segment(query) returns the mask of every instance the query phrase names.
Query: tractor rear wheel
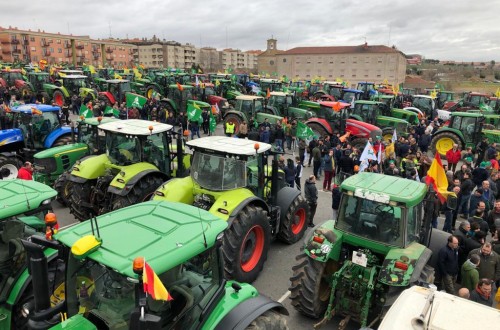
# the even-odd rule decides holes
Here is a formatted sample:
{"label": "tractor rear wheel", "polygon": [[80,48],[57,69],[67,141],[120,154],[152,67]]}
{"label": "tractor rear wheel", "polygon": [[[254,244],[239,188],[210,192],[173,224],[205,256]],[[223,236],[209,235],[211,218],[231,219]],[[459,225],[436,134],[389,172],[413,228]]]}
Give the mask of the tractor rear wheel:
{"label": "tractor rear wheel", "polygon": [[153,98],[153,94],[156,93],[160,94],[159,93],[158,88],[155,86],[149,86],[146,91],[146,97],[149,99]]}
{"label": "tractor rear wheel", "polygon": [[261,271],[267,258],[271,237],[271,230],[266,212],[262,208],[257,206],[248,205],[239,212],[229,228],[225,232],[222,248],[224,262],[224,269],[226,278],[249,283],[253,282]]}
{"label": "tractor rear wheel", "polygon": [[62,135],[64,136],[60,136],[53,144],[53,147],[67,145],[72,143],[72,139],[70,135]]}
{"label": "tractor rear wheel", "polygon": [[288,329],[287,323],[285,317],[281,314],[277,312],[272,310],[268,310],[251,322],[249,326],[245,329],[250,330],[284,330]]}
{"label": "tractor rear wheel", "polygon": [[286,212],[285,220],[281,224],[279,233],[278,235],[279,239],[289,244],[293,244],[302,238],[307,228],[308,228],[307,223],[308,206],[306,201],[302,195],[298,195],[294,200]]}
{"label": "tractor rear wheel", "polygon": [[226,123],[229,122],[234,123],[235,126],[233,135],[237,135],[239,133],[239,129],[240,125],[242,122],[242,118],[234,114],[228,114],[224,119],[223,128],[225,132],[226,127]]}
{"label": "tractor rear wheel", "polygon": [[46,92],[41,92],[39,96],[38,102],[39,101],[44,104],[50,104],[50,99],[51,101],[49,94]]}
{"label": "tractor rear wheel", "polygon": [[52,102],[54,103],[60,107],[62,107],[65,103],[65,99],[64,95],[61,91],[57,90],[53,92]]}
{"label": "tractor rear wheel", "polygon": [[323,137],[328,134],[327,130],[321,125],[316,123],[309,123],[308,125],[314,133],[315,135],[319,137]]}
{"label": "tractor rear wheel", "polygon": [[150,200],[154,192],[162,183],[166,181],[159,177],[151,176],[147,176],[142,178],[135,184],[127,195],[123,196],[114,195],[111,210],[115,210],[139,203],[145,201]]}
{"label": "tractor rear wheel", "polygon": [[22,165],[21,161],[16,158],[0,156],[0,177],[3,179],[13,179],[17,178],[18,174],[18,170]]}
{"label": "tractor rear wheel", "polygon": [[82,183],[78,183],[72,182],[72,193],[69,198],[69,203],[70,213],[72,213],[78,221],[82,222],[88,219],[92,216],[89,207],[82,205],[85,204],[90,205],[90,196],[92,191],[92,187],[95,183],[95,180],[89,180]]}
{"label": "tractor rear wheel", "polygon": [[368,140],[365,138],[357,138],[352,140],[351,144],[353,148],[357,148],[361,153],[363,149],[364,149],[366,145]]}
{"label": "tractor rear wheel", "polygon": [[19,93],[23,100],[27,97],[31,96],[32,95],[32,91],[30,87],[26,85],[24,86],[23,86],[19,89]]}
{"label": "tractor rear wheel", "polygon": [[324,263],[316,261],[303,252],[296,257],[297,263],[293,268],[293,275],[290,279],[292,285],[289,289],[291,292],[290,298],[292,301],[291,303],[297,311],[307,316],[314,318],[322,317],[328,305],[331,291],[331,285],[330,280],[331,276],[337,269],[336,264],[332,261]]}
{"label": "tractor rear wheel", "polygon": [[71,194],[72,188],[72,182],[68,180],[70,173],[66,171],[59,176],[54,183],[54,188],[57,192],[56,200],[64,206],[70,205],[69,204],[69,199]]}
{"label": "tractor rear wheel", "polygon": [[458,144],[459,151],[463,149],[462,143],[460,139],[457,135],[450,132],[444,132],[439,134],[437,134],[432,138],[431,143],[431,149],[434,153],[438,153],[442,156],[445,156],[448,150],[452,149],[453,144]]}

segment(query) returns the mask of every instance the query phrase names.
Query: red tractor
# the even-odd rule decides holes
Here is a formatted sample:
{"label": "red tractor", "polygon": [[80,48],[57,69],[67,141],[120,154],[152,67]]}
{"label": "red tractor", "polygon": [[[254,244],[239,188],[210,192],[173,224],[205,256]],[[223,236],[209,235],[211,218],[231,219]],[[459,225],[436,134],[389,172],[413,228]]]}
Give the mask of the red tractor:
{"label": "red tractor", "polygon": [[487,105],[489,102],[490,95],[484,93],[472,92],[464,95],[464,98],[458,101],[449,101],[444,104],[443,109],[451,112],[458,111],[465,112],[469,110],[475,110],[480,109],[480,105]]}
{"label": "red tractor", "polygon": [[372,138],[374,142],[377,136],[382,136],[382,130],[378,127],[374,125],[353,119],[349,119],[349,103],[326,101],[324,102],[320,102],[320,107],[316,110],[316,116],[309,119],[306,123],[313,131],[318,136],[332,135],[338,132],[342,134],[346,133],[351,141],[352,146],[361,149],[365,147],[368,138]]}
{"label": "red tractor", "polygon": [[22,73],[20,69],[2,69],[0,73],[0,86],[8,90],[14,86],[17,98],[17,99],[21,99],[29,95],[31,95],[32,89],[29,84],[23,78]]}

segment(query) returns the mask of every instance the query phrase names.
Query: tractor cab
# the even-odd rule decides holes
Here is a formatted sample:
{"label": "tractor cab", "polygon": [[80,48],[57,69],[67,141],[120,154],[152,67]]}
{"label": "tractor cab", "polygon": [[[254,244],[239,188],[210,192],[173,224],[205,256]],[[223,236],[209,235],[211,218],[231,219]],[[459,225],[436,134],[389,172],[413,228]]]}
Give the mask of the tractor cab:
{"label": "tractor cab", "polygon": [[330,101],[324,101],[320,103],[320,107],[316,111],[316,117],[321,119],[325,119],[330,125],[333,129],[340,132],[344,132],[345,130],[346,119],[349,117],[348,111],[350,104],[346,103]]}
{"label": "tractor cab", "polygon": [[[382,110],[377,102],[369,101],[357,101],[351,111],[351,116],[359,120],[375,125],[377,121],[377,117],[382,114]],[[381,107],[384,108],[386,107]]]}
{"label": "tractor cab", "polygon": [[438,93],[436,103],[437,101],[437,108],[439,109],[443,109],[446,103],[454,100],[455,93],[450,91],[439,91]]}
{"label": "tractor cab", "polygon": [[264,107],[264,98],[259,96],[241,95],[236,98],[235,111],[239,111],[243,113],[248,119],[256,115],[256,113],[263,111]]}
{"label": "tractor cab", "polygon": [[370,100],[372,96],[372,95],[376,94],[376,88],[374,83],[370,82],[359,82],[356,89],[362,91],[361,99],[364,100]]}
{"label": "tractor cab", "polygon": [[29,83],[33,86],[35,92],[39,92],[43,91],[43,85],[46,84],[51,84],[50,80],[49,73],[43,72],[30,72],[28,75],[28,79]]}
{"label": "tractor cab", "polygon": [[402,90],[401,91],[404,96],[411,96],[416,95],[416,90],[412,88],[402,88]]}
{"label": "tractor cab", "polygon": [[463,133],[464,141],[466,145],[474,145],[480,141],[481,132],[485,119],[484,115],[473,113],[452,113],[451,115],[450,122],[448,128],[457,130]]}
{"label": "tractor cab", "polygon": [[289,107],[294,106],[294,99],[293,95],[288,93],[282,92],[271,92],[267,104],[270,107],[272,107],[279,111],[277,112],[285,115],[288,108]]}
{"label": "tractor cab", "polygon": [[354,100],[359,100],[362,95],[363,92],[361,90],[344,88],[342,91],[341,96],[341,101],[348,103],[352,102]]}
{"label": "tractor cab", "polygon": [[478,108],[482,105],[487,104],[489,99],[489,95],[484,93],[476,93],[472,92],[474,93],[469,93],[467,97],[464,100],[474,106]]}
{"label": "tractor cab", "polygon": [[20,83],[24,83],[24,81],[22,73],[20,69],[2,69],[0,73],[1,78],[7,83],[7,86],[14,86],[17,88]]}
{"label": "tractor cab", "polygon": [[107,98],[110,104],[114,104],[117,102],[122,103],[120,102],[125,102],[126,98],[125,97],[125,93],[132,92],[131,85],[130,81],[126,80],[116,79],[106,80],[102,89],[106,92],[101,92],[100,95],[104,94]]}
{"label": "tractor cab", "polygon": [[331,96],[335,100],[341,100],[342,98],[342,92],[344,88],[343,84],[341,82],[327,81],[323,83],[323,89],[326,94]]}
{"label": "tractor cab", "polygon": [[283,84],[281,80],[276,79],[262,78],[264,79],[260,79],[259,85],[260,84],[261,93],[267,93],[268,88],[270,92],[277,91],[275,92],[282,91],[283,87]]}
{"label": "tractor cab", "polygon": [[186,111],[187,107],[188,100],[193,100],[193,86],[189,85],[181,85],[173,84],[169,86],[167,98],[174,102],[175,108],[177,114],[182,111]]}
{"label": "tractor cab", "polygon": [[413,100],[412,107],[414,107],[424,112],[427,118],[431,117],[433,112],[436,107],[436,105],[435,101],[431,96],[427,95],[414,95]]}
{"label": "tractor cab", "polygon": [[61,77],[62,84],[70,94],[71,95],[80,95],[82,91],[82,89],[86,89],[87,88],[87,84],[86,83],[87,77],[83,75],[67,75]]}
{"label": "tractor cab", "polygon": [[44,105],[25,104],[12,109],[14,128],[17,128],[21,130],[27,147],[31,149],[40,149],[44,148],[44,142],[51,132],[61,127],[61,123],[59,117],[60,108],[58,106]]}

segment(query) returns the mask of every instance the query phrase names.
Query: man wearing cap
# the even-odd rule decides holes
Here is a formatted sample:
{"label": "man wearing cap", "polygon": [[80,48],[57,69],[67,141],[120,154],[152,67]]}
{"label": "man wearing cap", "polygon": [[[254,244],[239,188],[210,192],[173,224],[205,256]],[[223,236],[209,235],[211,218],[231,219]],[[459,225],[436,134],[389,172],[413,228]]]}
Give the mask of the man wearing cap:
{"label": "man wearing cap", "polygon": [[389,160],[389,166],[384,170],[384,174],[392,176],[399,176],[399,171],[397,167],[395,165],[395,161],[393,160]]}

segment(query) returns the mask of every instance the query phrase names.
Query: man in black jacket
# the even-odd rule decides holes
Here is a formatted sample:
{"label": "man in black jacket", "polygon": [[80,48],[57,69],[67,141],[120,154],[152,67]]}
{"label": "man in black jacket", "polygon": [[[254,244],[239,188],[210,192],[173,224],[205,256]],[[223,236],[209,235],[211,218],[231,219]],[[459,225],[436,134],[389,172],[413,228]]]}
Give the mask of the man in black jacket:
{"label": "man in black jacket", "polygon": [[456,282],[459,269],[458,264],[458,238],[452,235],[447,238],[447,245],[440,249],[438,256],[438,273],[441,279],[441,283],[446,292],[450,294],[455,294],[454,282]]}
{"label": "man in black jacket", "polygon": [[318,191],[315,185],[316,181],[316,179],[314,175],[312,175],[306,180],[304,188],[306,201],[308,202],[309,208],[309,227],[313,227],[315,226],[313,222],[317,207]]}

